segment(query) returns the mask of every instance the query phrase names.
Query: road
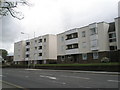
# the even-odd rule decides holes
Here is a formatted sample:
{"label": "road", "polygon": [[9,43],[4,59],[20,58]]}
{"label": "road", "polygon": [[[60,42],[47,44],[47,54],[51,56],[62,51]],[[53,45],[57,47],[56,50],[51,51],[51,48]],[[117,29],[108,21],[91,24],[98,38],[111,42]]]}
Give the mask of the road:
{"label": "road", "polygon": [[[119,78],[118,80],[119,75],[105,74],[86,73],[81,73],[72,71],[56,70],[51,70],[35,69],[3,69],[2,72],[2,80],[5,82],[11,83],[13,85],[19,88],[19,87],[28,88],[119,88],[118,85],[120,83]],[[6,88],[5,84],[4,86],[3,84],[3,88]]]}

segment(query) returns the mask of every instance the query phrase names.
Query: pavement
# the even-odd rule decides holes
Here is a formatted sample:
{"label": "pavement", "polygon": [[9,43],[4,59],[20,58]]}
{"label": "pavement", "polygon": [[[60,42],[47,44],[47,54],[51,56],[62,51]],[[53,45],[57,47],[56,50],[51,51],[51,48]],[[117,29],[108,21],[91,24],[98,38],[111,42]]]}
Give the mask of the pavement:
{"label": "pavement", "polygon": [[[15,87],[16,85],[19,89],[21,87],[26,88],[119,88],[119,84],[120,82],[118,78],[120,74],[120,73],[116,72],[109,72],[91,71],[83,71],[65,70],[56,70],[38,69],[3,69],[2,75],[2,79],[4,82],[8,82]],[[2,85],[5,87],[10,87],[8,86]],[[116,89],[112,89],[114,90]]]}

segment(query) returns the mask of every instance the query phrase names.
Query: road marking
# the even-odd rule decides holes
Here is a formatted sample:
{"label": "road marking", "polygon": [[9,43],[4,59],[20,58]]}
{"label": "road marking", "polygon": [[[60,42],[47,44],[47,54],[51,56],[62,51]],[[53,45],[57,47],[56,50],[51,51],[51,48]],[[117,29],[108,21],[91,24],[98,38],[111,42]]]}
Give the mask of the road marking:
{"label": "road marking", "polygon": [[27,78],[30,76],[25,76]]}
{"label": "road marking", "polygon": [[66,83],[65,82],[61,82],[53,81],[53,83],[56,83],[65,85]]}
{"label": "road marking", "polygon": [[32,70],[30,71],[35,70],[40,70],[38,69],[24,69],[27,70]]}
{"label": "road marking", "polygon": [[106,81],[113,82],[118,82],[116,83],[120,82],[120,81],[114,80],[108,80]]}
{"label": "road marking", "polygon": [[58,79],[56,77],[46,76],[40,75],[40,77],[44,77],[55,80],[56,79]]}
{"label": "road marking", "polygon": [[89,79],[91,78],[82,77],[72,76],[68,76],[62,75],[61,76],[65,77],[76,78],[85,79]]}

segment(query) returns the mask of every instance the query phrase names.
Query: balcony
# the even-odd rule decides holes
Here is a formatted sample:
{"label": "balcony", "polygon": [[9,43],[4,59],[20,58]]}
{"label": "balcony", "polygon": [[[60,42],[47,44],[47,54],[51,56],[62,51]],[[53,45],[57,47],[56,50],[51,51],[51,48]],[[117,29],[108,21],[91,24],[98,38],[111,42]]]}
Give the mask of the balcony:
{"label": "balcony", "polygon": [[74,44],[74,43],[78,43],[78,38],[73,39],[67,40],[65,42],[65,45]]}
{"label": "balcony", "polygon": [[76,49],[72,49],[66,50],[66,55],[71,54],[78,54],[79,53],[79,49],[78,48]]}

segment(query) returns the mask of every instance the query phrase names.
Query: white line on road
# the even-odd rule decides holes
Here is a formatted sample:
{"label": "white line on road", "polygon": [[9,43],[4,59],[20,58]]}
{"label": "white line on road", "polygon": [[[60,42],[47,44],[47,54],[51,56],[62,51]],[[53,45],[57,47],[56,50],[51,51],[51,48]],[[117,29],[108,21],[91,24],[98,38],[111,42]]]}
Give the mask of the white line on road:
{"label": "white line on road", "polygon": [[120,82],[120,81],[114,80],[108,80],[106,81],[113,82],[118,82],[116,83]]}
{"label": "white line on road", "polygon": [[25,76],[27,78],[30,76]]}
{"label": "white line on road", "polygon": [[61,82],[53,81],[53,83],[56,83],[64,85],[67,84],[65,82]]}
{"label": "white line on road", "polygon": [[66,77],[75,78],[85,79],[89,79],[91,78],[81,77],[73,76],[69,76],[61,75],[62,77]]}
{"label": "white line on road", "polygon": [[55,80],[56,78],[57,77],[46,76],[40,75],[40,77],[44,77]]}

